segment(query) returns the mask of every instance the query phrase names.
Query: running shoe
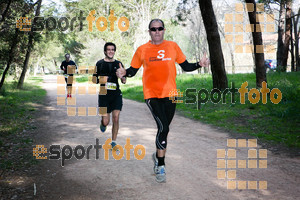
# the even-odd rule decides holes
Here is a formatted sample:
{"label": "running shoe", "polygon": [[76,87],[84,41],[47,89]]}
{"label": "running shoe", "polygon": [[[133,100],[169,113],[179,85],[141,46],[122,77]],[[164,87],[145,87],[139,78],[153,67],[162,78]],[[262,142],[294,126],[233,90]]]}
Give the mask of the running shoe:
{"label": "running shoe", "polygon": [[165,182],[166,182],[166,178],[165,165],[160,165],[162,166],[158,166],[157,169],[156,177],[156,181],[160,183]]}
{"label": "running shoe", "polygon": [[117,145],[116,142],[111,142],[112,149]]}
{"label": "running shoe", "polygon": [[156,152],[155,151],[152,155],[152,160],[153,158],[154,165],[153,169],[155,174],[157,174],[158,170],[157,172],[158,164],[158,160],[156,156]]}
{"label": "running shoe", "polygon": [[102,122],[100,122],[100,130],[101,132],[105,132],[107,127],[103,125],[102,126]]}

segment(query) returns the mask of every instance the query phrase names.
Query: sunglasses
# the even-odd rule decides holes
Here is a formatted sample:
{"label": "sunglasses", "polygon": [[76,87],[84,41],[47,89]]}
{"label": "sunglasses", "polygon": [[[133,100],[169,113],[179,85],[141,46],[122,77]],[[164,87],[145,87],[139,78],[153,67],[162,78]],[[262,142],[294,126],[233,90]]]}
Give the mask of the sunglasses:
{"label": "sunglasses", "polygon": [[151,30],[150,31],[155,32],[158,31],[156,30],[161,31],[165,29],[162,27],[157,27],[159,28],[153,27],[149,29]]}

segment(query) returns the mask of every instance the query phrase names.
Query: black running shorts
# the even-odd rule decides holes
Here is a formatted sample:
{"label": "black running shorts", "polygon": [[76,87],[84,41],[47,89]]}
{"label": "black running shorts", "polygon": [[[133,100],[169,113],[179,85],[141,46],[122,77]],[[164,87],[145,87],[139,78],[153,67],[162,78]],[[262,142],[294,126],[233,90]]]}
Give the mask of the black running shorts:
{"label": "black running shorts", "polygon": [[106,107],[107,109],[107,113],[111,113],[114,110],[122,110],[123,103],[122,98],[122,93],[120,92],[111,92],[113,93],[108,93],[105,95],[99,95],[98,102],[98,107]]}

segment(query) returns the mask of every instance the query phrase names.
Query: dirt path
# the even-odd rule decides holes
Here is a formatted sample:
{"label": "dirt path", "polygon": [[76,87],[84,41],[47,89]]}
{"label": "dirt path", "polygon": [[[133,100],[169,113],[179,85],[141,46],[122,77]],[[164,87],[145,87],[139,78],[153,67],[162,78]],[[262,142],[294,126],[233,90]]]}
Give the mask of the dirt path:
{"label": "dirt path", "polygon": [[[110,150],[109,155],[109,160],[103,160],[104,150],[100,149],[99,159],[95,161],[95,151],[91,149],[89,161],[85,158],[78,160],[74,158],[65,161],[65,166],[61,168],[61,160],[42,160],[37,170],[38,176],[33,178],[36,185],[36,199],[42,199],[169,199],[295,199],[299,198],[300,188],[300,158],[288,158],[278,155],[273,155],[269,150],[267,159],[268,165],[266,169],[236,169],[236,180],[257,181],[267,181],[268,185],[266,190],[237,189],[233,190],[227,189],[226,180],[217,179],[217,149],[226,149],[227,141],[229,135],[202,123],[176,115],[173,121],[168,139],[168,150],[166,159],[167,175],[167,183],[158,184],[153,173],[151,155],[155,149],[154,140],[156,132],[156,125],[146,105],[125,99],[120,119],[120,129],[117,142],[124,147],[126,138],[130,138],[130,143],[135,146],[139,143],[145,147],[146,154],[143,160],[134,159],[133,149],[130,153],[131,159],[114,160]],[[111,135],[111,125],[104,134],[99,132],[99,116],[67,117],[66,106],[57,106],[56,83],[55,77],[49,76],[45,78],[44,87],[47,91],[47,106],[41,110],[40,116],[37,120],[38,125],[36,141],[48,147],[52,144],[69,145],[73,147],[80,144],[85,147],[96,144],[97,137],[102,145]],[[97,106],[97,95],[82,95],[77,97],[77,106],[92,107]],[[247,148],[236,148],[237,159],[247,160]]]}

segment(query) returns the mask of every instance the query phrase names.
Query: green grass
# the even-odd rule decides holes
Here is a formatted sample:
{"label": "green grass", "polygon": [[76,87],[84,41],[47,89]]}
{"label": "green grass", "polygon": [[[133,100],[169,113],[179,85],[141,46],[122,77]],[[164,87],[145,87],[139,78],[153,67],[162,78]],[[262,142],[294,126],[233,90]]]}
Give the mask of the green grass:
{"label": "green grass", "polygon": [[76,77],[76,82],[81,83],[89,82],[88,81],[88,77],[92,77],[92,75],[79,75],[77,76],[76,74],[75,79]]}
{"label": "green grass", "polygon": [[[192,104],[185,104],[186,100],[185,90],[188,88],[196,88],[197,94],[200,89],[205,88],[210,92],[212,89],[212,80],[211,75],[198,75],[185,74],[177,76],[177,88],[184,92],[184,97],[178,99],[182,99],[184,103],[177,103],[177,110],[185,116],[194,119],[223,128],[229,132],[247,134],[276,143],[284,144],[284,146],[300,148],[300,105],[297,100],[300,99],[300,73],[267,73],[267,79],[268,83],[267,87],[271,90],[277,87],[282,93],[282,99],[279,104],[273,104],[270,100],[270,96],[268,93],[267,104],[263,104],[261,101],[257,104],[253,104],[248,101],[248,97],[246,94],[246,100],[245,104],[240,104],[240,94],[236,92],[235,99],[235,103],[231,104],[231,95],[227,93],[225,104],[219,103],[215,104],[210,101],[201,105],[199,110],[196,103]],[[122,86],[122,90],[124,98],[132,99],[137,101],[144,102],[141,83],[141,78],[128,79],[126,86]],[[238,90],[246,80],[248,83],[248,91],[255,87],[255,74],[227,74],[229,86],[230,87],[233,82]],[[202,98],[206,97],[202,94]]]}
{"label": "green grass", "polygon": [[41,88],[40,83],[43,80],[42,77],[31,77],[26,80],[22,89],[16,89],[17,83],[9,79],[5,83],[0,92],[0,155],[1,159],[0,168],[3,171],[11,169],[16,169],[24,166],[34,161],[31,153],[25,155],[24,150],[27,148],[31,148],[32,140],[26,132],[31,129],[35,129],[31,122],[33,118],[36,109],[34,104],[43,104],[46,91]]}

